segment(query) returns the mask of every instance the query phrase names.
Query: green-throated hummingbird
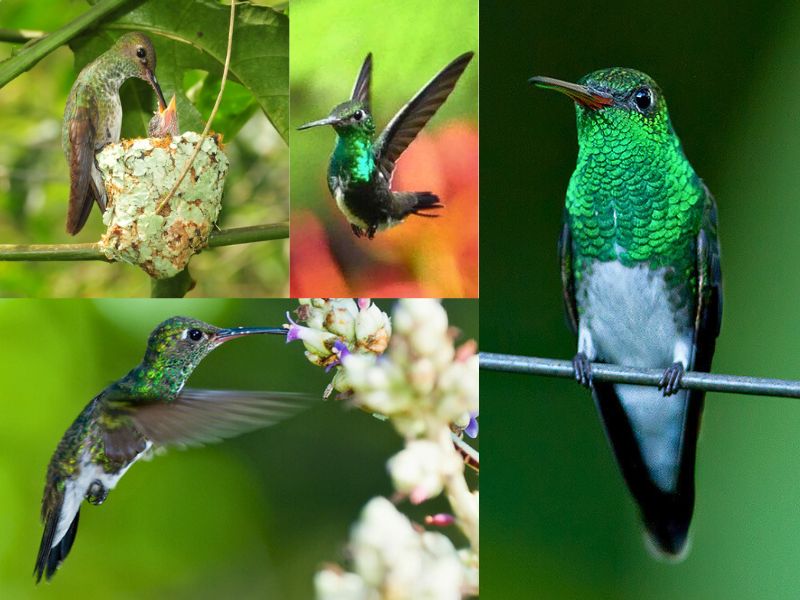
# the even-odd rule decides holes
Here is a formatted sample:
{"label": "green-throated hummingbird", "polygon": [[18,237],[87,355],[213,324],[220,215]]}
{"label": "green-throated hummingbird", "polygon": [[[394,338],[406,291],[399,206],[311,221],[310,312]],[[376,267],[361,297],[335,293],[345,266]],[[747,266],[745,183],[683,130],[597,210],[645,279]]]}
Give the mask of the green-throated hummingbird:
{"label": "green-throated hummingbird", "polygon": [[423,211],[442,207],[438,197],[430,192],[396,192],[391,190],[391,182],[397,160],[448,97],[473,56],[474,52],[468,52],[456,58],[431,79],[407,104],[402,107],[376,139],[371,103],[372,54],[368,54],[357,77],[350,100],[335,106],[328,117],[301,125],[300,130],[323,125],[331,125],[338,135],[328,170],[328,186],[337,206],[347,219],[356,237],[365,235],[371,240],[377,231],[388,229],[402,222],[411,214],[429,217],[437,216]]}
{"label": "green-throated hummingbird", "polygon": [[[721,321],[722,290],[715,200],[688,161],[670,121],[664,96],[653,79],[633,69],[614,68],[593,72],[575,84],[544,77],[531,78],[536,85],[564,93],[575,102],[579,147],[577,165],[569,183],[559,248],[565,307],[570,325],[578,337],[578,350],[574,362],[576,380],[590,386],[608,437],[627,484],[640,509],[651,545],[661,556],[681,557],[685,552],[694,502],[695,455],[704,395],[701,391],[680,389],[680,380],[685,370],[709,371]],[[591,381],[591,361],[616,363],[633,367],[665,369],[659,388]]]}
{"label": "green-throated hummingbird", "polygon": [[95,201],[103,212],[106,206],[106,194],[101,174],[95,163],[95,153],[107,144],[119,141],[122,121],[122,109],[119,93],[120,86],[128,79],[135,77],[145,80],[152,86],[158,98],[159,106],[167,106],[155,75],[156,63],[155,51],[149,38],[142,33],[129,33],[120,37],[112,47],[82,69],[73,85],[67,100],[62,127],[62,146],[68,162],[70,174],[70,194],[66,230],[71,235],[77,234],[85,224]]}
{"label": "green-throated hummingbird", "polygon": [[42,505],[43,534],[34,571],[38,583],[44,575],[49,580],[70,551],[77,531],[80,507],[84,499],[95,505],[101,504],[127,470],[152,447],[189,446],[212,442],[276,422],[291,415],[308,405],[300,394],[193,389],[185,389],[184,384],[201,360],[221,344],[231,339],[258,334],[286,334],[286,330],[279,328],[243,328],[221,329],[198,320],[175,316],[160,324],[150,335],[143,361],[123,377],[108,386],[90,401],[63,436],[48,466]]}

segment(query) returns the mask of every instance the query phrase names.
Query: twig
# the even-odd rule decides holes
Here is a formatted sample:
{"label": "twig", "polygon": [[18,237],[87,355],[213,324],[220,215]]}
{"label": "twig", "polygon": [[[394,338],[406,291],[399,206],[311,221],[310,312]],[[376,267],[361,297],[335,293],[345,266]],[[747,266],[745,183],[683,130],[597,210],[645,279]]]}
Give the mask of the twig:
{"label": "twig", "polygon": [[[681,381],[682,388],[699,390],[792,398],[800,398],[800,381],[794,380],[713,374],[696,372],[686,372]],[[575,378],[571,361],[543,358],[481,352],[479,356],[480,368],[488,370],[568,378]],[[651,386],[658,386],[664,370],[625,367],[611,364],[591,363],[592,380]]]}
{"label": "twig", "polygon": [[174,185],[168,194],[158,205],[155,212],[159,214],[172,198],[183,181],[200,151],[201,146],[208,135],[214,118],[220,106],[229,70],[232,48],[232,44],[235,16],[235,10],[236,0],[231,0],[230,18],[226,56],[220,85],[220,89],[213,108],[199,141],[198,141],[192,154]]}
{"label": "twig", "polygon": [[33,43],[14,56],[0,63],[0,89],[19,75],[31,68],[43,58],[62,45],[68,42],[82,32],[121,7],[132,2],[138,2],[142,0],[102,0],[89,10],[70,23]]}
{"label": "twig", "polygon": [[[82,243],[80,244],[54,244],[22,245],[0,244],[0,262],[7,261],[77,261],[94,260],[110,262],[101,251],[98,243]],[[289,223],[279,223],[228,229],[212,233],[209,238],[208,247],[212,248],[256,242],[289,238]]]}

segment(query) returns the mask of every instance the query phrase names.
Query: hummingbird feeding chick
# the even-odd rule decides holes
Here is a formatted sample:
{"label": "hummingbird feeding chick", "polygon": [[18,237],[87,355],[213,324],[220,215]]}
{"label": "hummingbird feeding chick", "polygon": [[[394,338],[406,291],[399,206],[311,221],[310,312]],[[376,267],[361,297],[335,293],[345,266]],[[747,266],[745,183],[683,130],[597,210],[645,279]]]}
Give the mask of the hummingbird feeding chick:
{"label": "hummingbird feeding chick", "polygon": [[123,115],[119,92],[120,87],[126,80],[136,77],[148,82],[156,94],[160,107],[167,107],[155,74],[156,66],[156,54],[150,39],[142,33],[127,33],[119,38],[113,46],[82,69],[70,91],[65,109],[62,127],[62,146],[68,163],[70,175],[70,193],[66,229],[69,234],[76,235],[84,226],[95,202],[102,212],[106,209],[106,194],[101,174],[95,162],[95,154],[107,144],[119,142]]}
{"label": "hummingbird feeding chick", "polygon": [[336,144],[328,168],[328,187],[338,207],[350,224],[354,234],[372,239],[375,233],[399,225],[411,214],[428,217],[438,216],[425,211],[444,207],[433,192],[400,192],[390,190],[396,162],[448,97],[475,53],[468,52],[456,58],[431,79],[391,120],[376,139],[371,103],[372,53],[368,54],[360,70],[349,100],[334,107],[327,117],[301,125],[298,130],[331,124],[337,135]]}
{"label": "hummingbird feeding chick", "polygon": [[[533,77],[530,83],[564,94],[575,102],[579,148],[576,168],[569,183],[559,248],[564,303],[569,323],[578,338],[578,351],[573,361],[576,380],[591,388],[602,422],[625,481],[640,510],[650,546],[662,557],[680,558],[685,555],[694,504],[695,455],[705,392],[681,389],[681,377],[686,370],[709,372],[722,317],[722,283],[715,200],[687,159],[670,120],[664,95],[653,79],[634,69],[612,68],[589,73],[576,84],[545,77]],[[631,367],[664,369],[660,388],[592,381],[591,362],[607,362]]]}
{"label": "hummingbird feeding chick", "polygon": [[285,328],[240,328],[222,329],[195,319],[175,317],[163,322],[151,333],[142,362],[122,378],[112,383],[91,400],[63,436],[48,466],[41,513],[44,530],[34,570],[37,583],[44,577],[49,580],[69,553],[76,535],[81,505],[84,500],[95,505],[102,504],[119,480],[136,461],[153,448],[194,446],[217,441],[281,421],[308,406],[307,397],[302,394],[195,389],[184,388],[185,383],[202,359],[220,345],[230,340],[257,334],[286,335]]}

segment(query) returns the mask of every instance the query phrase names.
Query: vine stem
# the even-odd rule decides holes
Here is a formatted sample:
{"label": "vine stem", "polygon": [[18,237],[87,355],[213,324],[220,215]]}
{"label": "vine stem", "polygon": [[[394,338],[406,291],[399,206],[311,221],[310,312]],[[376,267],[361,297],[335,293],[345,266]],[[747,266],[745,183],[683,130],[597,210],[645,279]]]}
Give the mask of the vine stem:
{"label": "vine stem", "polygon": [[197,143],[191,156],[185,165],[175,184],[165,198],[158,205],[155,212],[159,214],[172,198],[185,178],[200,151],[202,145],[209,133],[213,121],[220,106],[228,75],[231,57],[233,34],[235,19],[235,10],[236,0],[231,0],[231,5],[228,38],[226,54],[219,92],[208,120],[200,138]]}

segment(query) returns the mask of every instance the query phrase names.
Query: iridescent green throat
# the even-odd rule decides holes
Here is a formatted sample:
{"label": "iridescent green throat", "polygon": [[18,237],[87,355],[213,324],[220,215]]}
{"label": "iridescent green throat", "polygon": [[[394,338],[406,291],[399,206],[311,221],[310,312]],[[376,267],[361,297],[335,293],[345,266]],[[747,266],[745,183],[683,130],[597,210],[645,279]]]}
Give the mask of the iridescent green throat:
{"label": "iridescent green throat", "polygon": [[350,182],[368,182],[371,178],[376,166],[372,146],[372,137],[369,132],[359,128],[352,128],[337,131],[337,139],[330,165],[331,175],[340,176],[346,175]]}
{"label": "iridescent green throat", "polygon": [[586,260],[619,261],[627,266],[645,262],[656,268],[670,265],[681,271],[688,267],[693,245],[693,238],[699,227],[705,195],[703,184],[684,155],[680,142],[673,130],[665,109],[648,117],[616,106],[596,111],[577,107],[579,147],[577,165],[569,184],[566,204],[574,245],[578,277]]}

